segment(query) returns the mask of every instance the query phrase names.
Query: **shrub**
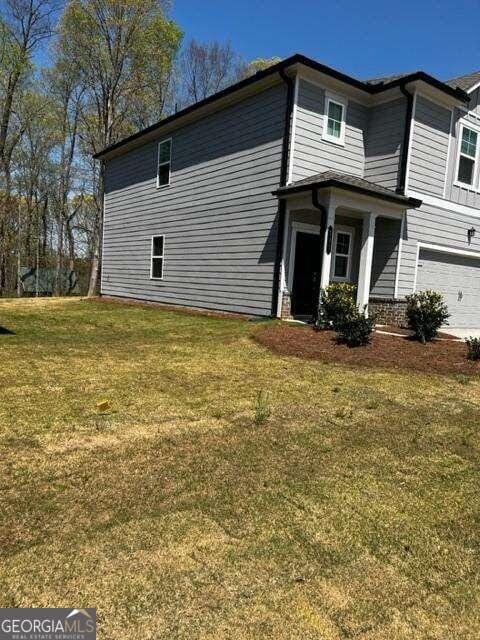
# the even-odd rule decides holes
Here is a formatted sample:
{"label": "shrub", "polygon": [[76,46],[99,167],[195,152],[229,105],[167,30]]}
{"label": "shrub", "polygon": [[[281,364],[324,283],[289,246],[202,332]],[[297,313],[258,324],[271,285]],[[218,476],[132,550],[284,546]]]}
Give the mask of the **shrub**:
{"label": "shrub", "polygon": [[262,391],[259,391],[255,407],[255,412],[254,421],[257,426],[264,424],[268,419],[270,417],[271,411],[266,394]]}
{"label": "shrub", "polygon": [[443,324],[447,324],[447,320],[449,316],[448,309],[441,294],[432,290],[427,290],[406,296],[407,304],[407,310],[406,312],[409,326],[414,332],[415,337],[424,344],[436,337],[438,331]]}
{"label": "shrub", "polygon": [[466,339],[467,351],[467,359],[474,361],[480,360],[480,338],[471,337]]}
{"label": "shrub", "polygon": [[321,291],[321,300],[319,320],[323,328],[331,327],[336,331],[345,319],[356,314],[357,310],[356,303],[356,286],[346,283],[332,283]]}
{"label": "shrub", "polygon": [[350,347],[362,346],[368,344],[370,341],[374,326],[374,318],[370,317],[366,317],[365,313],[361,313],[355,308],[354,312],[350,312],[339,325],[337,328],[337,341],[341,343],[346,344]]}

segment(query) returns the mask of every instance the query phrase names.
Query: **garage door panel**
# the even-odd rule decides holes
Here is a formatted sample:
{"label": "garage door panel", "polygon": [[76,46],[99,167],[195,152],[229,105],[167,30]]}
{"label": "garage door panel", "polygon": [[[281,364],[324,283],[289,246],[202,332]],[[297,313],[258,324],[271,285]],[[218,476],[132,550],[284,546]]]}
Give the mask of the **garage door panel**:
{"label": "garage door panel", "polygon": [[480,259],[429,250],[421,249],[419,255],[417,278],[417,290],[433,289],[441,292],[444,296],[451,315],[448,323],[453,326],[480,326]]}

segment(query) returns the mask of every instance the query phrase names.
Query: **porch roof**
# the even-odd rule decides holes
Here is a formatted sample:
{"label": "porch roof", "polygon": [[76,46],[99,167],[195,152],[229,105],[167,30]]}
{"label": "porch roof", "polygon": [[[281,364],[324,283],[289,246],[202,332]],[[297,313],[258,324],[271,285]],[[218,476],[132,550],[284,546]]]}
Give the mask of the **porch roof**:
{"label": "porch roof", "polygon": [[422,201],[415,198],[408,197],[395,192],[382,186],[359,177],[329,170],[292,183],[288,185],[281,187],[272,193],[278,197],[287,196],[291,194],[299,193],[315,189],[332,188],[334,187],[402,205],[406,208],[417,208],[421,206]]}

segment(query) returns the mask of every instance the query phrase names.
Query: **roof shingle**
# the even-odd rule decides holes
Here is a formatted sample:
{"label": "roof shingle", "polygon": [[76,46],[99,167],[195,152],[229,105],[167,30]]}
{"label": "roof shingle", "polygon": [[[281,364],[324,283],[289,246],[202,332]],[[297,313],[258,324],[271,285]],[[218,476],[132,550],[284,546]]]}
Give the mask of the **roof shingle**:
{"label": "roof shingle", "polygon": [[399,194],[392,190],[359,177],[330,170],[309,177],[279,188],[273,195],[279,195],[304,191],[309,187],[323,188],[332,187],[342,188],[374,197],[381,198],[388,201],[406,205],[413,208],[420,206],[422,201]]}
{"label": "roof shingle", "polygon": [[445,81],[445,84],[453,88],[457,88],[458,87],[464,91],[467,91],[480,82],[480,70],[463,76],[458,77]]}

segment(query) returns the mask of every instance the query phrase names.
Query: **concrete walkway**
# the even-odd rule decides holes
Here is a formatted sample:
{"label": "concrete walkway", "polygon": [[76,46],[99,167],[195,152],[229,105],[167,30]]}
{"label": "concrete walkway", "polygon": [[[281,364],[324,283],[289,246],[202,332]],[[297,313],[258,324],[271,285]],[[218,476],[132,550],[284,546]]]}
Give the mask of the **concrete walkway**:
{"label": "concrete walkway", "polygon": [[452,327],[448,326],[443,329],[447,333],[448,333],[457,337],[463,339],[471,337],[480,337],[480,327]]}

